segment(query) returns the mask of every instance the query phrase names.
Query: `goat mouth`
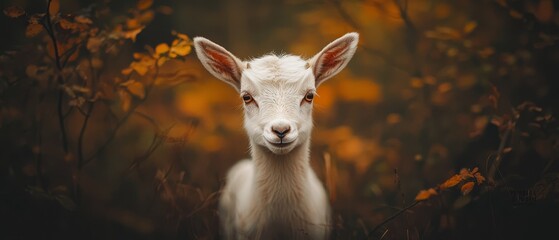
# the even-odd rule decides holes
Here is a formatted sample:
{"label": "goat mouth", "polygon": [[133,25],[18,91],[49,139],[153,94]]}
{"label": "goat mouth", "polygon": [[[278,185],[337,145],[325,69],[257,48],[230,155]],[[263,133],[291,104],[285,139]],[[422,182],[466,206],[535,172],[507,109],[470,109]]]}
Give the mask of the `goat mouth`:
{"label": "goat mouth", "polygon": [[268,141],[269,144],[275,147],[281,148],[286,147],[290,145],[296,141],[286,142],[278,142],[276,143]]}

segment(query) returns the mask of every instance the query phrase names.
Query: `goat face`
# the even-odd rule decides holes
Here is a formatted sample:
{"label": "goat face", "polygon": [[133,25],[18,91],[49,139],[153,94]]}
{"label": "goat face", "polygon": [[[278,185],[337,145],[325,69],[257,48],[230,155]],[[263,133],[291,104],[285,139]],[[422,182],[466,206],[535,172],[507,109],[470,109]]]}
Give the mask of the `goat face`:
{"label": "goat face", "polygon": [[244,126],[253,144],[269,149],[273,154],[286,154],[309,139],[312,127],[312,104],[315,93],[315,80],[313,74],[306,61],[296,56],[282,56],[268,55],[249,62],[242,75],[240,87],[241,98],[244,102],[245,119]]}

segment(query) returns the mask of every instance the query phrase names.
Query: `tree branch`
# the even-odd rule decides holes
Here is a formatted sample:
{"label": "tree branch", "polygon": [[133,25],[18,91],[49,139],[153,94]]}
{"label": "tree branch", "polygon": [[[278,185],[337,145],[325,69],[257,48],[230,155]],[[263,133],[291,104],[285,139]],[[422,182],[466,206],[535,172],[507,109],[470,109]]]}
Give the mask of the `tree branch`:
{"label": "tree branch", "polygon": [[54,28],[52,24],[50,12],[51,0],[48,0],[46,10],[45,19],[43,22],[43,26],[50,38],[52,42],[54,51],[55,62],[57,70],[57,80],[60,88],[58,94],[57,107],[57,111],[59,126],[61,131],[63,148],[66,155],[69,151],[68,142],[65,124],[65,119],[63,111],[63,105],[64,91],[61,86],[65,83],[62,74],[62,69],[63,69],[59,53],[58,45],[56,37],[54,32]]}

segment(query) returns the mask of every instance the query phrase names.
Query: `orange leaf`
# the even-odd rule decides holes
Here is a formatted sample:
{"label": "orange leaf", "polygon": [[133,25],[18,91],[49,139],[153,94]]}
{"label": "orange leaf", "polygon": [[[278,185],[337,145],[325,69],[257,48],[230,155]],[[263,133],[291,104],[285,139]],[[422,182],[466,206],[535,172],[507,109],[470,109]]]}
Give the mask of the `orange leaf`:
{"label": "orange leaf", "polygon": [[139,33],[145,28],[143,27],[141,27],[134,30],[126,31],[124,31],[122,33],[122,37],[124,37],[126,39],[131,39],[134,43],[136,40],[136,38]]}
{"label": "orange leaf", "polygon": [[43,29],[42,25],[38,24],[37,24],[31,23],[33,24],[29,24],[26,29],[25,35],[30,38],[36,36],[40,33],[41,33]]}
{"label": "orange leaf", "polygon": [[102,41],[100,38],[96,37],[90,37],[87,42],[86,47],[90,52],[94,53],[98,51],[102,43]]}
{"label": "orange leaf", "polygon": [[[184,42],[182,42],[172,47],[171,52],[179,56],[185,56],[190,53],[191,49],[191,47],[188,43]],[[175,57],[177,56],[173,56],[171,57]]]}
{"label": "orange leaf", "polygon": [[79,23],[86,24],[91,24],[93,23],[91,19],[84,16],[79,15],[75,17],[74,20]]}
{"label": "orange leaf", "polygon": [[484,177],[478,172],[476,173],[475,173],[474,177],[475,177],[478,184],[478,185],[482,183],[486,180],[485,177]]}
{"label": "orange leaf", "polygon": [[130,108],[131,104],[131,100],[132,100],[131,96],[128,92],[123,90],[119,90],[118,92],[120,97],[121,103],[121,107],[123,111],[127,112]]}
{"label": "orange leaf", "polygon": [[429,198],[434,195],[437,195],[437,191],[432,188],[431,188],[427,190],[421,190],[417,195],[415,198],[416,201],[420,201],[425,200]]}
{"label": "orange leaf", "polygon": [[137,7],[139,10],[143,10],[147,9],[152,6],[153,2],[153,0],[139,0],[138,4],[137,2]]}
{"label": "orange leaf", "polygon": [[461,182],[462,179],[460,175],[454,175],[443,183],[440,187],[442,189],[447,189],[452,187],[456,185]]}
{"label": "orange leaf", "polygon": [[158,44],[155,49],[155,53],[159,55],[163,54],[169,51],[169,49],[170,49],[168,44],[166,43],[160,43],[162,44]]}
{"label": "orange leaf", "polygon": [[60,9],[60,4],[59,0],[51,0],[49,7],[49,14],[52,16],[57,15]]}
{"label": "orange leaf", "polygon": [[472,21],[470,22],[469,22],[465,25],[463,30],[466,34],[470,33],[477,27],[477,23],[473,21]]}
{"label": "orange leaf", "polygon": [[25,10],[20,7],[16,6],[12,6],[5,8],[3,11],[5,15],[12,18],[16,18],[21,16],[25,14]]}
{"label": "orange leaf", "polygon": [[61,19],[59,22],[59,24],[62,29],[66,29],[66,30],[70,29],[74,29],[78,28],[78,24],[71,22],[65,19]]}
{"label": "orange leaf", "polygon": [[134,80],[130,80],[126,82],[121,84],[123,86],[127,88],[130,93],[139,98],[142,99],[145,97],[145,88],[143,84]]}
{"label": "orange leaf", "polygon": [[461,191],[463,195],[465,195],[469,194],[473,189],[474,185],[474,182],[468,182],[463,185],[462,184]]}

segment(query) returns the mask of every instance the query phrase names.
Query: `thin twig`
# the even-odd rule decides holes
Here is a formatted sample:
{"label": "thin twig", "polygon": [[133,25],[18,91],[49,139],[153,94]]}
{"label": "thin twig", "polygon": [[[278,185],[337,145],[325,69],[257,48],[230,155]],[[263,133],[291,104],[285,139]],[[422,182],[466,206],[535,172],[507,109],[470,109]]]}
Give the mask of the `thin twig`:
{"label": "thin twig", "polygon": [[494,160],[488,173],[488,177],[489,181],[495,183],[494,179],[496,172],[497,172],[501,162],[503,154],[503,151],[507,143],[514,124],[510,121],[507,126],[507,128],[500,143],[495,160]]}
{"label": "thin twig", "polygon": [[[58,83],[61,87],[65,82],[63,78],[62,73],[63,68],[61,62],[58,46],[57,40],[54,32],[54,28],[52,24],[50,12],[51,0],[48,0],[47,5],[45,19],[43,22],[43,26],[46,31],[51,39],[53,46],[54,52],[55,62],[57,69],[57,76]],[[64,90],[60,87],[58,94],[57,107],[58,120],[61,132],[62,138],[63,149],[65,154],[68,154],[69,150],[66,130],[63,111],[63,106]]]}
{"label": "thin twig", "polygon": [[148,97],[152,89],[159,74],[159,68],[156,64],[153,79],[150,84],[146,87],[145,94],[144,98],[140,100],[135,104],[126,112],[125,116],[118,120],[117,124],[103,144],[99,147],[97,151],[92,154],[89,158],[84,161],[82,167],[85,166],[91,162],[101,153],[105,150],[114,139],[118,131],[135,111],[135,109],[145,101]]}
{"label": "thin twig", "polygon": [[406,207],[387,218],[385,220],[379,224],[371,231],[369,236],[367,237],[370,237],[381,227],[387,223],[400,215],[413,207],[419,203],[421,201],[415,201],[415,202]]}

